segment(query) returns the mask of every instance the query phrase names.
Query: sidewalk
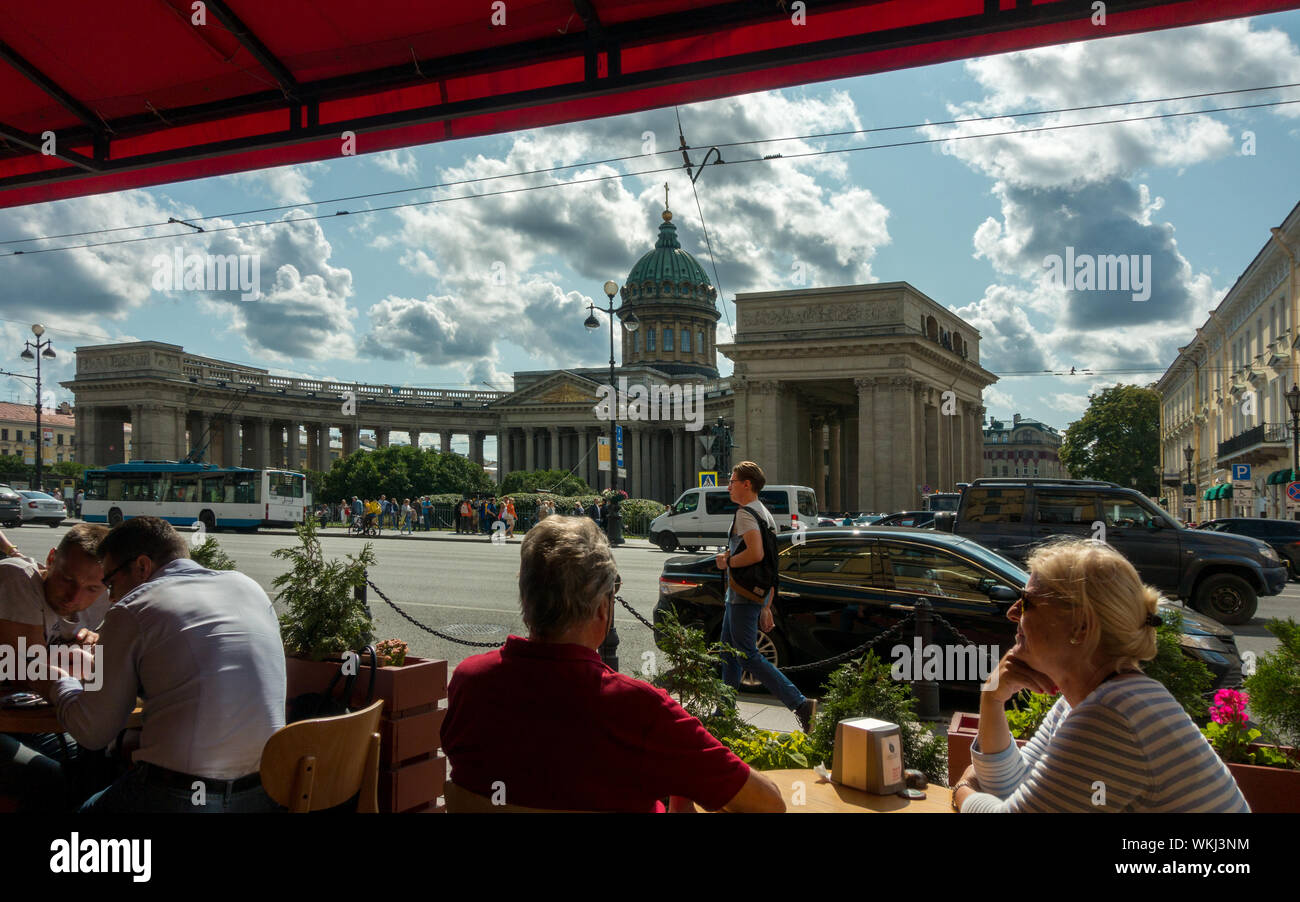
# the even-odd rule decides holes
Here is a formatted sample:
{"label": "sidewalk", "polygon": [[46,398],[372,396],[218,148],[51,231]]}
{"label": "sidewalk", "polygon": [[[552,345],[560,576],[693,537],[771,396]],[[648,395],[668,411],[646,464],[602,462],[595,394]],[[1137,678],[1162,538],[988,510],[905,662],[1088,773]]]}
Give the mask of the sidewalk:
{"label": "sidewalk", "polygon": [[[365,537],[365,541],[384,540],[407,540],[416,539],[423,540],[489,544],[492,540],[488,534],[458,534],[448,529],[437,529],[430,531],[417,531],[411,534],[403,534],[395,529],[385,528],[378,537]],[[657,547],[644,538],[625,537],[625,544],[618,547],[650,549],[657,550]],[[346,527],[320,527],[317,534],[323,537],[336,537],[349,538]],[[263,528],[257,529],[260,534],[281,535],[295,535],[294,530],[287,528]],[[523,532],[517,532],[514,537],[505,539],[505,544],[519,544],[522,540]],[[363,538],[354,536],[354,540]]]}

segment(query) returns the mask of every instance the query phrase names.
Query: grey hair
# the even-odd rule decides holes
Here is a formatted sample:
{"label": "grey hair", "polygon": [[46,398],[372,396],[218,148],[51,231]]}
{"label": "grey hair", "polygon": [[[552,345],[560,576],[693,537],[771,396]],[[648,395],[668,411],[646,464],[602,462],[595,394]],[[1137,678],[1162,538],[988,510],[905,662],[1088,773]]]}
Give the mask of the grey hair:
{"label": "grey hair", "polygon": [[613,591],[616,569],[607,539],[591,518],[554,516],[546,518],[527,531],[522,543],[519,582],[522,618],[534,637],[543,640],[554,639],[573,627],[596,617],[607,595]]}

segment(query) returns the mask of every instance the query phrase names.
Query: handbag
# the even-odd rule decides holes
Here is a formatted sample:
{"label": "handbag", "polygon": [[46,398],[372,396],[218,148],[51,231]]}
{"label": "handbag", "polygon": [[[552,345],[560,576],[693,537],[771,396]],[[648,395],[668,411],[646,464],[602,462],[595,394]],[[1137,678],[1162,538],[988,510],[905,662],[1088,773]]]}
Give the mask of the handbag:
{"label": "handbag", "polygon": [[[289,700],[287,704],[286,723],[292,723],[306,719],[338,716],[351,713],[348,703],[352,697],[359,670],[358,662],[358,672],[347,675],[341,695],[335,697],[335,689],[344,675],[343,663],[323,693],[304,693]],[[374,700],[376,674],[378,670],[377,654],[374,646],[368,645],[361,651],[361,656],[369,655],[371,672],[366,699],[358,708],[368,707]]]}

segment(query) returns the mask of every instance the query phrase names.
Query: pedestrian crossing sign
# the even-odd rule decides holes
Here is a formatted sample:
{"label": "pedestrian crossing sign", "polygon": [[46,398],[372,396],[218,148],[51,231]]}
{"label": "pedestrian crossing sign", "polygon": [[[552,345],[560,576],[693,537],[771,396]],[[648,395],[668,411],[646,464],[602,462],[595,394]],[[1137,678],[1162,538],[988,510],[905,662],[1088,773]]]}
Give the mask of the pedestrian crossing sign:
{"label": "pedestrian crossing sign", "polygon": [[699,471],[699,487],[716,487],[718,474],[717,471]]}

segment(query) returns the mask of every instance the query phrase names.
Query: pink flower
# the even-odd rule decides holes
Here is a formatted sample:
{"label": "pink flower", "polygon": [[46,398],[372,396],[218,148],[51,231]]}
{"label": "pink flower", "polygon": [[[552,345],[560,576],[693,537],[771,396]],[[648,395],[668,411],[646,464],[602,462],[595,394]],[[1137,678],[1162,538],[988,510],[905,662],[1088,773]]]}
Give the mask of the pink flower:
{"label": "pink flower", "polygon": [[1214,696],[1215,705],[1208,710],[1213,721],[1220,724],[1237,723],[1245,724],[1248,720],[1246,709],[1249,699],[1248,693],[1230,689],[1220,689]]}

